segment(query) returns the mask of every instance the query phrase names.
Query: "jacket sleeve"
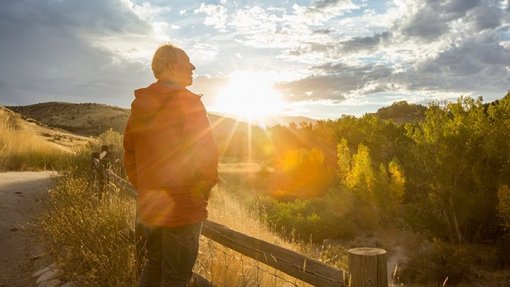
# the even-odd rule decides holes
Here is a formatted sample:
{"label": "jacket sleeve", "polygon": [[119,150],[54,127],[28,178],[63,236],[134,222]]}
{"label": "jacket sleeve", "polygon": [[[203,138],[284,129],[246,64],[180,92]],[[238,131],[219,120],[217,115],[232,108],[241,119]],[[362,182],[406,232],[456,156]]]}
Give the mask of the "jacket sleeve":
{"label": "jacket sleeve", "polygon": [[124,151],[124,166],[130,182],[136,189],[138,184],[137,173],[136,161],[134,149],[134,137],[133,132],[134,134],[133,122],[130,116],[127,124],[124,135],[123,143]]}
{"label": "jacket sleeve", "polygon": [[191,160],[195,171],[195,178],[200,184],[206,188],[211,188],[219,181],[218,172],[218,162],[219,158],[217,146],[212,135],[212,129],[204,106],[199,98],[196,98],[193,102],[192,107],[185,113],[187,117],[184,126],[185,135],[186,134],[190,135],[190,153],[193,155]]}

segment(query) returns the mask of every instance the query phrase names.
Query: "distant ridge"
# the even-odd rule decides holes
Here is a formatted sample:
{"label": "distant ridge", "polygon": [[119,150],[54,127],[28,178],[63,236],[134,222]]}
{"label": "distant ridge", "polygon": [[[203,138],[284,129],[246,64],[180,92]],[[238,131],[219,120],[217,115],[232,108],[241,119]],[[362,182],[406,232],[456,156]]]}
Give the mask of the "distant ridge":
{"label": "distant ridge", "polygon": [[[96,136],[111,128],[116,132],[123,133],[130,114],[130,109],[122,108],[103,104],[89,103],[43,102],[31,105],[21,106],[8,106],[9,109],[22,115],[23,117],[33,119],[45,125],[62,129],[84,136]],[[234,125],[241,129],[245,128],[249,124],[242,121],[238,121],[228,116],[209,113],[209,118],[214,128],[221,132],[231,130]],[[314,122],[315,120],[304,117],[291,117],[285,116],[271,119],[264,125],[271,126],[278,124],[283,125],[287,125],[292,122]]]}
{"label": "distant ridge", "polygon": [[210,117],[230,118],[237,121],[242,122],[251,123],[253,125],[268,127],[279,125],[286,126],[292,123],[298,124],[301,123],[314,123],[318,120],[302,116],[288,116],[274,115],[265,117],[263,120],[255,120],[251,121],[247,119],[233,115],[218,113],[214,113],[209,113]]}
{"label": "distant ridge", "polygon": [[377,116],[381,119],[387,120],[391,120],[397,124],[408,123],[423,121],[425,118],[425,114],[427,107],[417,104],[410,104],[405,101],[396,101],[391,106],[379,108],[375,114]]}

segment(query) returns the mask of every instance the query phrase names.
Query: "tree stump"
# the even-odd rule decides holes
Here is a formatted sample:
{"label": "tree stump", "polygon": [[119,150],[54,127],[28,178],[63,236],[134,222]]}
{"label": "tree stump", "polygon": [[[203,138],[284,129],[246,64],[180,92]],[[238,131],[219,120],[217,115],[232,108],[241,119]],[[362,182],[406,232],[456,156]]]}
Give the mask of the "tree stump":
{"label": "tree stump", "polygon": [[378,248],[377,248],[354,248],[348,250],[349,274],[349,286],[354,287],[388,287],[386,251]]}

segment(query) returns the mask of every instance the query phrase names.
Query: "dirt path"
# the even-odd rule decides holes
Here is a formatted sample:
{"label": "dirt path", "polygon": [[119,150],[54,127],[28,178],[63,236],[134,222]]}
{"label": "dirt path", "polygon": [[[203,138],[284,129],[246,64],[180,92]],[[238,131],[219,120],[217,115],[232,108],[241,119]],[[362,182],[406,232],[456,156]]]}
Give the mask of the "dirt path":
{"label": "dirt path", "polygon": [[52,183],[49,172],[8,172],[6,173],[0,173],[0,287],[14,287],[18,286],[23,287],[34,286],[34,279],[30,277],[34,272],[48,265],[47,259],[43,255],[43,250],[41,246],[33,236],[28,231],[27,225],[35,219],[37,215],[41,210],[41,202],[47,195],[47,191]]}

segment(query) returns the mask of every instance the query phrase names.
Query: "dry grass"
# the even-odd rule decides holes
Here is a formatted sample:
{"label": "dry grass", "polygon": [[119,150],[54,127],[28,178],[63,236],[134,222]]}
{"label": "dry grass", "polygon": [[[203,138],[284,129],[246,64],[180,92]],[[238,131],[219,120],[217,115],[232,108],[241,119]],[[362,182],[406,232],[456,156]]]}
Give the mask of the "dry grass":
{"label": "dry grass", "polygon": [[235,196],[236,192],[232,192],[230,188],[222,187],[217,187],[213,190],[209,205],[209,217],[211,220],[224,225],[232,229],[240,232],[277,245],[294,250],[300,251],[300,245],[292,242],[286,241],[271,231],[269,227],[260,221],[257,214],[246,209]]}
{"label": "dry grass", "polygon": [[[206,238],[202,238],[199,258],[195,267],[195,271],[219,286],[311,286],[307,284],[241,254],[226,248],[215,242]],[[243,207],[239,200],[232,195],[237,194],[224,187],[217,187],[213,191],[209,206],[210,216],[210,220],[217,222],[237,231],[291,250],[302,252],[304,248],[302,244],[285,240],[280,237],[271,231],[269,227],[265,225],[259,220],[257,215]]]}
{"label": "dry grass", "polygon": [[54,169],[65,162],[69,155],[69,153],[58,148],[38,137],[30,131],[24,128],[23,122],[18,115],[0,107],[0,170],[41,170]]}
{"label": "dry grass", "polygon": [[83,176],[78,176],[72,171],[62,172],[56,180],[56,185],[50,192],[50,200],[46,211],[41,217],[38,226],[42,238],[52,256],[57,259],[59,269],[63,271],[64,279],[76,282],[80,286],[135,286],[135,269],[133,235],[135,212],[134,203],[114,193],[101,199],[94,195],[94,191],[88,179]]}

